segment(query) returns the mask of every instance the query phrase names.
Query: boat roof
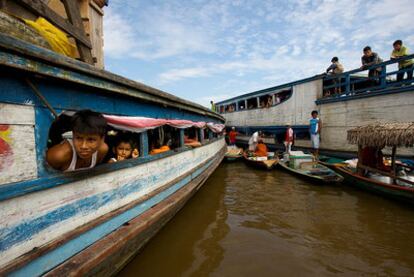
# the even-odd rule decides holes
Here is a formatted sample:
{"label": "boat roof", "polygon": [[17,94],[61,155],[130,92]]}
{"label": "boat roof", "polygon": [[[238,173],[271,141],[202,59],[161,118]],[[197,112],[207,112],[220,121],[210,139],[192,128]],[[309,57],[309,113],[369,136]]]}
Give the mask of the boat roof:
{"label": "boat roof", "polygon": [[[1,33],[0,34],[0,65],[11,67],[21,70],[65,80],[70,81],[81,78],[83,83],[92,86],[109,91],[114,94],[126,95],[141,100],[156,103],[168,107],[172,107],[215,118],[224,122],[224,118],[220,115],[203,106],[181,98],[166,92],[120,76],[98,68],[83,62],[59,54],[52,51],[26,42],[17,38]],[[55,68],[64,70],[66,74],[57,74]],[[1,55],[2,51],[5,55]]]}
{"label": "boat roof", "polygon": [[390,146],[413,147],[414,143],[414,122],[404,122],[402,123],[379,123],[371,124],[364,126],[357,127],[347,131],[347,138],[349,143],[353,144],[357,144],[363,146],[382,147],[386,146]]}

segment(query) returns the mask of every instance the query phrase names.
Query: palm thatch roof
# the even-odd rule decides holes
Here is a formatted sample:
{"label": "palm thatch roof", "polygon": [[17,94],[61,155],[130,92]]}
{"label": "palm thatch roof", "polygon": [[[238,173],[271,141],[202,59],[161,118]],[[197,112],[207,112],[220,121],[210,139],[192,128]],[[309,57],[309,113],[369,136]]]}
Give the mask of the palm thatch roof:
{"label": "palm thatch roof", "polygon": [[414,122],[408,122],[404,123],[392,123],[372,124],[355,128],[348,131],[347,136],[348,142],[352,144],[357,144],[363,146],[371,146],[375,147],[392,146],[413,147],[414,143]]}

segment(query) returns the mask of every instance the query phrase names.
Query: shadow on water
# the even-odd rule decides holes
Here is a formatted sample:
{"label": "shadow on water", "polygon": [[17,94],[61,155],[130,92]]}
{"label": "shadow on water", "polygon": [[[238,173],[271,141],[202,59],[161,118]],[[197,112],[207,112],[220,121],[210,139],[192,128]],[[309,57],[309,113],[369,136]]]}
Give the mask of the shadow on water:
{"label": "shadow on water", "polygon": [[124,276],[271,276],[300,276],[367,275],[414,276],[414,208],[342,185],[336,186],[325,186],[311,185],[280,170],[267,172],[248,168],[243,162],[221,165],[201,189],[177,215],[119,275]]}

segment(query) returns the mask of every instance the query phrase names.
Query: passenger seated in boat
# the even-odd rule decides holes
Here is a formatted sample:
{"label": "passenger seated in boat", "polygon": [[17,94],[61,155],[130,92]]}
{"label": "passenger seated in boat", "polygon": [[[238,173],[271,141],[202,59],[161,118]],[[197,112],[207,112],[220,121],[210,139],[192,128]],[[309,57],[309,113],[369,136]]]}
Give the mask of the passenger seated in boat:
{"label": "passenger seated in boat", "polygon": [[187,146],[193,147],[197,147],[201,146],[201,144],[197,139],[189,138],[189,136],[188,135],[184,135],[184,144]]}
{"label": "passenger seated in boat", "polygon": [[267,157],[268,151],[267,147],[264,143],[262,139],[259,139],[256,148],[255,152],[255,156],[260,157]]}
{"label": "passenger seated in boat", "polygon": [[150,151],[149,155],[154,155],[169,151],[172,149],[167,145],[168,144],[161,146],[158,144],[158,146]]}
{"label": "passenger seated in boat", "polygon": [[112,149],[114,155],[115,156],[108,161],[110,163],[121,161],[127,159],[133,158],[137,158],[139,156],[139,152],[135,145],[135,144],[132,138],[131,138],[126,135],[122,135],[118,138],[117,138],[115,146]]}
{"label": "passenger seated in boat", "polygon": [[73,139],[68,139],[63,141],[59,144],[53,146],[48,149],[46,155],[46,160],[49,165],[55,169],[63,171],[72,171],[92,168],[103,161],[108,151],[108,146],[104,141],[107,123],[104,117],[99,113],[89,110],[83,110],[75,113],[71,120],[71,130],[73,135]]}

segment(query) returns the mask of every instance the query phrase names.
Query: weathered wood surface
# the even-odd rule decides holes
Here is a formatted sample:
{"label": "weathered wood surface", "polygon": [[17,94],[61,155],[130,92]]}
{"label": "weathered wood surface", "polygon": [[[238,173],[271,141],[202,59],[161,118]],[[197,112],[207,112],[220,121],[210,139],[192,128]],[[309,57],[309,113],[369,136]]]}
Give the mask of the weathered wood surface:
{"label": "weathered wood surface", "polygon": [[34,137],[34,110],[32,106],[15,105],[7,104],[0,104],[0,185],[15,182],[32,179],[37,177],[36,155]]}
{"label": "weathered wood surface", "polygon": [[0,33],[8,34],[9,35],[28,42],[51,50],[49,43],[41,36],[37,32],[20,20],[0,10]]}
{"label": "weathered wood surface", "polygon": [[[191,151],[187,151],[162,159],[132,167],[84,179],[62,186],[30,194],[0,202],[0,239],[3,243],[0,255],[0,268],[4,266],[23,254],[27,253],[34,247],[41,247],[105,214],[120,208],[168,183],[192,170],[200,164],[213,158],[225,145],[224,140],[220,140]],[[163,172],[158,175],[154,172]]]}
{"label": "weathered wood surface", "polygon": [[[367,98],[358,99],[350,101],[344,101],[324,104],[320,105],[320,113],[323,124],[323,129],[321,135],[321,148],[331,149],[333,150],[356,151],[358,146],[347,143],[347,130],[360,126],[367,125],[371,123],[386,122],[414,122],[414,93],[411,91],[402,93],[385,95]],[[407,155],[414,154],[414,149],[406,148],[399,148],[398,151],[399,154]]]}
{"label": "weathered wood surface", "polygon": [[[111,92],[129,96],[139,99],[171,107],[173,107],[223,120],[223,117],[200,105],[180,98],[176,96],[148,86],[96,68],[90,65],[55,53],[41,48],[30,45],[7,35],[0,34],[0,64],[20,70],[36,73],[73,82],[77,82]],[[2,58],[2,52],[5,52]],[[22,56],[32,58],[24,58]],[[82,79],[78,79],[81,75]],[[19,54],[15,55],[16,51]],[[87,81],[91,79],[94,81]]]}
{"label": "weathered wood surface", "polygon": [[93,245],[70,259],[45,275],[46,276],[109,276],[119,272],[139,250],[179,211],[193,194],[199,189],[221,162],[221,158],[218,156],[213,164],[204,172],[184,187],[158,205],[154,206],[143,214],[129,222]]}
{"label": "weathered wood surface", "polygon": [[[77,28],[59,15],[40,0],[14,0],[34,13],[42,16],[75,38],[79,41],[84,45],[90,49],[92,46],[89,39],[82,30]],[[77,2],[76,0],[72,2]]]}

